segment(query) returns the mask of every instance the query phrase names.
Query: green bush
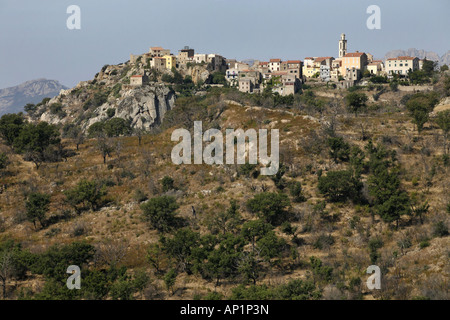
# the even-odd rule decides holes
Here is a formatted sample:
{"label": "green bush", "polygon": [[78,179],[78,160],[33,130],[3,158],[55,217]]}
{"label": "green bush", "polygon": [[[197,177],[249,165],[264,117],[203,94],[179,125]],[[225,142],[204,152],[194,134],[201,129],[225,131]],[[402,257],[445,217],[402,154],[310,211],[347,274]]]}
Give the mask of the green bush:
{"label": "green bush", "polygon": [[281,221],[284,217],[286,213],[286,208],[291,205],[289,199],[286,194],[282,193],[276,193],[264,192],[254,196],[254,197],[247,202],[247,205],[251,212],[256,214],[258,217],[263,219],[267,222],[273,224],[278,224],[284,222]]}
{"label": "green bush", "polygon": [[68,203],[78,212],[87,208],[89,208],[94,211],[99,209],[103,202],[103,197],[107,194],[105,187],[96,181],[83,179],[73,188],[68,190],[64,192]]}
{"label": "green bush", "polygon": [[149,200],[145,203],[140,206],[142,210],[144,219],[149,222],[152,227],[156,229],[160,232],[168,232],[179,227],[181,222],[179,217],[177,217],[177,211],[179,207],[174,197],[166,196],[162,196],[160,197],[156,197]]}

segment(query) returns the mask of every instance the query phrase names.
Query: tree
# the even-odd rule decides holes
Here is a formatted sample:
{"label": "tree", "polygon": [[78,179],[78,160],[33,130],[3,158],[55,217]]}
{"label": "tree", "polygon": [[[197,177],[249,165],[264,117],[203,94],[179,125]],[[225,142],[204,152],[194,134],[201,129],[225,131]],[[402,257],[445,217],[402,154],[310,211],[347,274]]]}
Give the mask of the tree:
{"label": "tree", "polygon": [[160,242],[165,252],[172,258],[177,262],[178,266],[181,270],[186,272],[191,275],[193,266],[197,264],[197,254],[199,249],[201,245],[201,239],[200,234],[189,229],[184,228],[176,231],[172,238],[167,237],[163,236],[160,238]]}
{"label": "tree", "polygon": [[161,181],[162,187],[163,192],[166,192],[170,190],[174,189],[174,180],[170,177],[165,175]]}
{"label": "tree", "polygon": [[216,228],[220,230],[223,234],[230,233],[236,231],[241,219],[239,212],[239,206],[235,200],[230,200],[230,206],[226,211],[221,211],[216,215],[214,216],[213,223]]}
{"label": "tree", "polygon": [[236,261],[241,253],[245,243],[243,238],[228,233],[221,236],[217,246],[207,253],[206,262],[202,264],[203,273],[208,277],[216,280],[216,286],[220,286],[220,280],[236,274]]}
{"label": "tree", "polygon": [[423,64],[422,69],[425,74],[427,77],[431,77],[434,73],[438,64],[436,61],[428,60],[425,58],[423,62]]}
{"label": "tree", "polygon": [[262,271],[262,267],[260,263],[261,261],[257,253],[252,251],[253,252],[242,252],[240,256],[237,261],[238,272],[244,276],[245,282],[252,281],[255,286],[257,281],[261,276]]}
{"label": "tree", "polygon": [[397,170],[389,171],[386,163],[379,162],[379,163],[371,168],[372,174],[368,177],[369,191],[370,195],[374,198],[374,204],[376,213],[386,222],[389,223],[393,221],[396,221],[398,227],[399,220],[401,216],[410,213],[410,200],[408,194],[401,188],[401,184]]}
{"label": "tree", "polygon": [[0,134],[5,141],[6,145],[12,146],[15,140],[19,135],[26,123],[21,113],[17,114],[9,114],[3,115],[0,119]]}
{"label": "tree", "polygon": [[0,281],[2,281],[2,287],[3,299],[6,299],[6,283],[13,274],[14,272],[14,261],[12,252],[3,251],[5,252],[0,252]]}
{"label": "tree", "polygon": [[312,269],[314,277],[314,281],[318,280],[328,282],[330,282],[332,279],[333,268],[323,265],[322,261],[318,258],[317,258],[313,256],[311,257],[310,258],[310,262]]}
{"label": "tree", "polygon": [[96,137],[103,136],[104,134],[104,122],[102,122],[98,121],[100,122],[96,122],[90,126],[89,125],[88,132],[88,136],[91,137]]}
{"label": "tree", "polygon": [[302,190],[302,186],[300,182],[298,181],[297,181],[290,183],[289,186],[290,193],[293,198],[293,201],[298,203],[306,201],[306,197],[304,195]]}
{"label": "tree", "polygon": [[349,111],[355,114],[355,118],[357,116],[357,112],[361,109],[366,106],[366,101],[367,103],[368,97],[363,93],[356,92],[352,92],[347,95],[345,99],[346,99],[347,107]]}
{"label": "tree", "polygon": [[225,85],[227,82],[225,78],[225,73],[221,72],[216,72],[212,74],[212,80],[211,80],[213,84],[221,84]]}
{"label": "tree", "polygon": [[164,277],[164,282],[168,291],[171,291],[172,296],[174,293],[174,287],[176,282],[177,274],[176,270],[174,269],[170,269]]}
{"label": "tree", "polygon": [[64,192],[68,203],[78,212],[88,207],[89,208],[94,211],[98,209],[102,202],[102,198],[106,195],[106,190],[104,186],[94,180],[90,180],[83,179],[73,188],[68,190]]}
{"label": "tree", "polygon": [[241,236],[252,244],[252,251],[254,251],[255,247],[256,241],[260,239],[273,229],[273,227],[271,224],[267,223],[262,220],[258,219],[259,220],[252,220],[245,223],[242,227],[241,232]]}
{"label": "tree", "polygon": [[428,212],[430,207],[428,203],[428,201],[423,199],[425,197],[421,197],[415,194],[414,193],[411,197],[410,206],[411,204],[411,211],[413,215],[419,218],[421,224],[423,224],[424,217]]}
{"label": "tree", "polygon": [[101,153],[103,159],[103,163],[106,164],[106,157],[111,157],[111,155],[114,150],[114,146],[112,142],[109,138],[103,136],[99,136],[97,140],[97,148]]}
{"label": "tree", "polygon": [[48,211],[50,203],[50,195],[39,193],[33,193],[29,195],[27,200],[25,204],[26,208],[26,212],[27,218],[31,223],[32,221],[36,229],[36,221],[40,221],[39,222],[43,228],[45,224],[45,220],[46,212]]}
{"label": "tree", "polygon": [[76,145],[76,150],[79,150],[79,145],[84,143],[85,139],[85,136],[82,130],[79,126],[72,124],[70,124],[63,127],[63,137],[68,138],[73,140]]}
{"label": "tree", "polygon": [[267,222],[273,224],[281,223],[283,221],[280,221],[286,213],[286,208],[290,206],[290,201],[287,195],[283,193],[278,193],[264,192],[253,196],[255,197],[251,199],[246,203],[251,212],[256,214],[258,217],[263,219]]}
{"label": "tree", "polygon": [[[27,123],[29,124],[24,125],[18,136],[14,140],[13,145],[16,152],[24,154],[24,159],[27,161],[33,161],[38,169],[41,163],[48,160],[59,160],[64,151],[60,143],[61,142],[60,135],[58,128],[45,122],[41,122],[37,124]],[[59,150],[62,152],[55,154],[54,150]]]}
{"label": "tree", "polygon": [[328,172],[326,176],[320,176],[318,186],[319,191],[327,197],[330,201],[335,202],[344,201],[347,199],[357,200],[359,198],[360,192],[362,188],[362,184],[358,176],[354,176],[352,172],[348,170],[343,170],[339,171],[332,171]]}
{"label": "tree", "polygon": [[443,132],[444,138],[444,154],[448,154],[447,146],[447,142],[449,134],[450,128],[450,110],[445,110],[437,113],[436,122],[437,124]]}
{"label": "tree", "polygon": [[143,212],[144,219],[149,222],[152,227],[156,229],[160,232],[168,232],[180,226],[180,218],[178,218],[176,212],[179,207],[177,203],[175,198],[170,196],[163,196],[159,197],[156,197],[149,200],[145,203],[140,206]]}
{"label": "tree", "polygon": [[349,158],[350,149],[350,145],[341,137],[332,137],[328,138],[327,143],[330,149],[330,155],[336,163],[338,159],[341,161],[347,161]]}
{"label": "tree", "polygon": [[9,165],[10,161],[8,156],[5,152],[1,152],[0,155],[0,170],[2,170],[4,169]]}
{"label": "tree", "polygon": [[104,124],[103,129],[105,133],[106,133],[108,137],[117,137],[122,135],[126,135],[131,133],[131,129],[130,122],[122,118],[113,118],[109,120],[107,120]]}
{"label": "tree", "polygon": [[261,238],[257,242],[257,247],[259,250],[261,257],[268,261],[276,257],[279,257],[286,248],[287,244],[285,240],[281,238],[278,238],[272,229]]}
{"label": "tree", "polygon": [[56,145],[60,143],[60,135],[59,131],[57,127],[46,122],[40,122],[37,124],[33,124],[29,123],[25,125],[18,135],[14,141],[14,146],[15,150],[19,153],[23,153],[27,151],[33,151],[38,153],[43,154],[46,149],[51,145]]}
{"label": "tree", "polygon": [[408,100],[405,105],[410,115],[413,119],[413,123],[417,126],[417,130],[419,135],[423,129],[423,125],[429,120],[429,113],[433,110],[435,106],[439,101],[436,94],[433,92],[431,93],[417,93],[410,98]]}

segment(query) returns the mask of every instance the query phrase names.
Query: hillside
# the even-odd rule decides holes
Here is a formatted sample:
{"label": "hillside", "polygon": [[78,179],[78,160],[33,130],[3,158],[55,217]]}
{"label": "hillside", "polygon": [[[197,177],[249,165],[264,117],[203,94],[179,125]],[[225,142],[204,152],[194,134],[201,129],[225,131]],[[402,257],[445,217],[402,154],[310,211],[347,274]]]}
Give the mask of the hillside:
{"label": "hillside", "polygon": [[[436,98],[444,105],[450,89],[447,74],[440,74],[432,89],[417,95],[384,84],[355,87],[350,90],[340,90],[316,81],[307,82],[300,93],[286,99],[271,95],[244,94],[235,89],[192,85],[192,95],[181,94],[181,85],[151,83],[148,87],[130,88],[126,80],[140,69],[125,65],[104,67],[94,80],[81,84],[36,107],[28,119],[36,123],[43,120],[59,125],[60,130],[76,125],[91,134],[81,140],[67,134],[52,151],[63,156],[38,162],[27,150],[16,153],[29,135],[21,136],[9,146],[4,135],[1,150],[2,168],[0,202],[0,250],[7,248],[12,268],[5,282],[7,299],[394,299],[448,299],[449,255],[449,161],[443,133],[432,113],[418,133],[406,107],[417,98],[423,103]],[[280,169],[275,176],[261,176],[260,165],[173,164],[170,153],[177,142],[170,141],[172,132],[182,127],[192,131],[194,121],[203,121],[203,129],[278,129],[280,134]],[[116,135],[87,129],[102,119],[113,119],[128,116],[136,131],[121,132]],[[67,291],[65,270],[70,264],[80,265],[83,277],[81,290]],[[370,291],[365,284],[367,266],[378,265],[382,273],[382,290]],[[160,101],[171,101],[162,107],[165,116],[137,122],[149,96],[156,111]],[[346,97],[355,92],[370,98],[356,115],[348,110]]]}
{"label": "hillside", "polygon": [[16,113],[24,111],[23,107],[27,104],[30,103],[34,104],[39,102],[44,98],[52,98],[60,93],[61,89],[62,91],[68,88],[62,85],[56,80],[38,79],[25,82],[19,85],[10,88],[0,89],[0,116],[7,113]]}

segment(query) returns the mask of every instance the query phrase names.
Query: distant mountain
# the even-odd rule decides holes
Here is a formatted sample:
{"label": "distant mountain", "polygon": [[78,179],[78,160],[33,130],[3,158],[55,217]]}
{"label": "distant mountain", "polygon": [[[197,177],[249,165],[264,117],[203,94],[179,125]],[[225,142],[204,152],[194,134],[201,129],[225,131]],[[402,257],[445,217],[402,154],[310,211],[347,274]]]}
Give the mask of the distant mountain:
{"label": "distant mountain", "polygon": [[439,65],[450,64],[450,51],[448,51],[442,56],[441,57],[436,53],[432,51],[426,51],[422,49],[420,50],[413,48],[411,48],[407,50],[392,50],[385,54],[384,60],[400,56],[410,56],[417,57],[421,59],[428,58],[426,59],[431,60],[439,62]]}
{"label": "distant mountain", "polygon": [[57,81],[44,79],[35,79],[10,88],[0,89],[0,116],[7,113],[17,113],[23,111],[23,107],[28,103],[39,103],[44,97],[52,98],[58,95],[62,89],[69,89]]}

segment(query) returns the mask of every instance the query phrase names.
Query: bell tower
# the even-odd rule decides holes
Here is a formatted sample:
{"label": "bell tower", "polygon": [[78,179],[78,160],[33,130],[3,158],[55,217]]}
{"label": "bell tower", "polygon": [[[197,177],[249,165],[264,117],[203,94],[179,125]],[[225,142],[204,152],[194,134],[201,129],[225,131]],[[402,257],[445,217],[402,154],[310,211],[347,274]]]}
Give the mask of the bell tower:
{"label": "bell tower", "polygon": [[339,58],[341,58],[347,54],[347,40],[345,38],[345,34],[341,34],[341,37],[339,41]]}

